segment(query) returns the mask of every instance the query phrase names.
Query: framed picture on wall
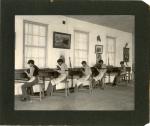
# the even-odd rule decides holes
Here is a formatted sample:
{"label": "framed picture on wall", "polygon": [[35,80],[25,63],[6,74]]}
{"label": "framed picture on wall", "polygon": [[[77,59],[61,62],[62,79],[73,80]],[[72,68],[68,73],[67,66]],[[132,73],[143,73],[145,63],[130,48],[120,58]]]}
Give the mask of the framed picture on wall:
{"label": "framed picture on wall", "polygon": [[125,62],[129,62],[129,48],[123,48],[123,59]]}
{"label": "framed picture on wall", "polygon": [[95,53],[97,54],[98,53],[102,54],[103,52],[103,45],[95,45]]}
{"label": "framed picture on wall", "polygon": [[59,48],[66,49],[70,49],[71,39],[71,34],[57,32],[53,32],[53,48]]}

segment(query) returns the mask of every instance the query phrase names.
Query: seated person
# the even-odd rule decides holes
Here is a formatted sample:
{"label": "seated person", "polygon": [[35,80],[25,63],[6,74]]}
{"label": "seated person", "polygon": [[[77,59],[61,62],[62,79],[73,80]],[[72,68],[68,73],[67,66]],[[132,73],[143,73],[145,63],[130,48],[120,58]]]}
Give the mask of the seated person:
{"label": "seated person", "polygon": [[99,83],[99,81],[103,81],[102,82],[101,88],[104,88],[104,78],[103,78],[106,72],[107,71],[106,66],[107,65],[103,64],[103,60],[100,60],[94,67],[96,68],[99,73],[97,76],[93,77],[93,79],[94,81]]}
{"label": "seated person", "polygon": [[27,88],[30,88],[34,85],[38,83],[39,68],[35,65],[34,64],[34,60],[29,60],[28,63],[30,68],[27,72],[26,70],[25,72],[29,78],[29,81],[23,84],[21,88],[22,90],[22,99],[21,100],[23,101],[30,100],[30,98],[27,91]]}
{"label": "seated person", "polygon": [[124,64],[124,61],[121,61],[120,64],[121,65],[120,72],[116,74],[114,79],[113,86],[116,86],[118,83],[120,79],[121,78],[125,76],[126,74],[126,68]]}
{"label": "seated person", "polygon": [[61,74],[58,76],[58,77],[51,80],[46,91],[47,96],[48,95],[51,95],[52,91],[53,93],[54,86],[59,85],[57,84],[62,84],[60,83],[66,79],[68,74],[68,70],[67,66],[63,61],[62,59],[58,59],[57,62],[58,63],[57,70],[56,71]]}
{"label": "seated person", "polygon": [[82,71],[83,75],[82,77],[77,80],[76,85],[78,87],[81,85],[86,86],[84,85],[89,85],[89,80],[91,76],[92,72],[90,67],[87,65],[86,61],[82,61],[82,63],[81,63],[83,67]]}

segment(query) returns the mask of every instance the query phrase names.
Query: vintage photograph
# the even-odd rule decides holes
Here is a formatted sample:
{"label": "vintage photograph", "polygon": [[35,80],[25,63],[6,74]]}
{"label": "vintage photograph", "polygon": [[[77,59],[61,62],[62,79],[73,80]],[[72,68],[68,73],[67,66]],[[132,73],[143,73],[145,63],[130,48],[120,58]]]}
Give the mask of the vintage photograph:
{"label": "vintage photograph", "polygon": [[126,111],[135,109],[135,86],[134,75],[135,69],[134,38],[134,30],[135,24],[133,15],[16,15],[15,18],[15,62],[15,68],[14,72],[15,76],[14,85],[14,110],[65,110],[104,111],[102,110],[111,111]]}

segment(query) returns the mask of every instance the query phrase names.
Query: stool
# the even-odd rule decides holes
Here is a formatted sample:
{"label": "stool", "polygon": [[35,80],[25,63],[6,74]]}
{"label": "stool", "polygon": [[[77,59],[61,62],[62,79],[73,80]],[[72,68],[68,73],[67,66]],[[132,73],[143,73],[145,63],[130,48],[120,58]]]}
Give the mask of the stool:
{"label": "stool", "polygon": [[[89,89],[89,93],[92,94],[93,90],[93,86],[92,81],[93,78],[90,76],[89,80],[88,80],[82,83],[88,83],[88,84],[84,86],[89,86],[88,89]],[[77,93],[79,90],[77,86],[76,84],[75,88]]]}
{"label": "stool", "polygon": [[[61,83],[65,85],[65,95],[66,97],[69,96],[70,92],[69,91],[69,81],[67,79],[66,77],[66,79],[60,82]],[[54,89],[52,89],[51,96],[53,95],[54,91]],[[52,86],[52,88],[53,88],[53,87]]]}
{"label": "stool", "polygon": [[44,93],[45,87],[43,82],[39,81],[36,85],[33,85],[33,88],[37,87],[39,90],[39,96],[31,96],[31,98],[39,98],[40,100],[41,101],[44,97]]}

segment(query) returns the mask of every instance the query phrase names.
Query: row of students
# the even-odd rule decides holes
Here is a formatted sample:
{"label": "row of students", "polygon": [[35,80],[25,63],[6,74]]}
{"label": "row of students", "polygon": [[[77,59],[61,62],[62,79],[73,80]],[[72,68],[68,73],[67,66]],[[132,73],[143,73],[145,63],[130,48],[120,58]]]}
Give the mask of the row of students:
{"label": "row of students", "polygon": [[[28,63],[30,68],[28,72],[26,70],[25,72],[28,76],[30,79],[29,81],[23,84],[21,88],[22,88],[22,99],[20,100],[25,101],[30,99],[30,98],[27,92],[27,88],[32,86],[38,83],[38,76],[39,68],[35,65],[33,60],[29,60]],[[67,78],[68,74],[68,69],[66,64],[65,64],[63,59],[58,59],[57,62],[58,64],[56,72],[60,73],[58,77],[53,79],[50,81],[47,89],[46,92],[47,95],[51,95],[52,92],[54,88],[54,86],[58,85]],[[75,82],[77,87],[79,87],[82,83],[83,85],[87,85],[89,84],[89,80],[92,74],[91,68],[88,65],[86,61],[82,61],[81,63],[83,68],[82,70],[83,76],[80,78]],[[97,69],[98,73],[98,75],[94,77],[93,76],[94,83],[98,81],[102,81],[102,89],[104,86],[104,78],[103,78],[107,70],[105,64],[103,64],[103,60],[100,60],[94,67]],[[126,68],[123,61],[121,63],[120,61],[121,67],[121,71],[120,73],[115,75],[115,77],[113,85],[116,86],[120,77],[124,75],[126,72]]]}

